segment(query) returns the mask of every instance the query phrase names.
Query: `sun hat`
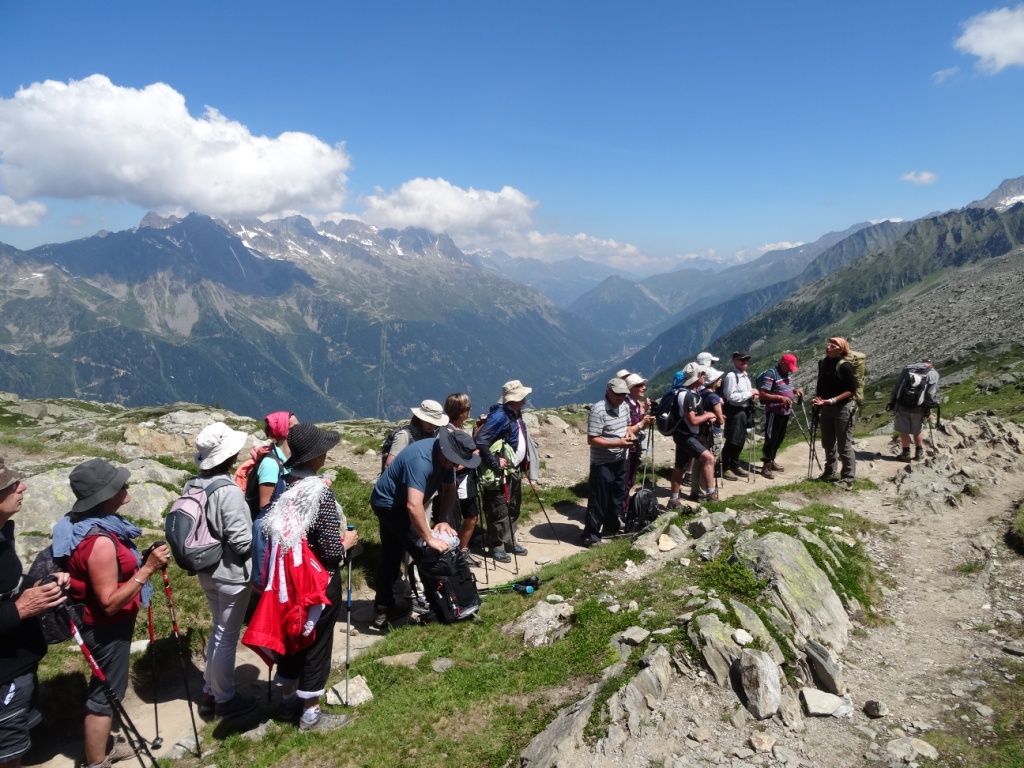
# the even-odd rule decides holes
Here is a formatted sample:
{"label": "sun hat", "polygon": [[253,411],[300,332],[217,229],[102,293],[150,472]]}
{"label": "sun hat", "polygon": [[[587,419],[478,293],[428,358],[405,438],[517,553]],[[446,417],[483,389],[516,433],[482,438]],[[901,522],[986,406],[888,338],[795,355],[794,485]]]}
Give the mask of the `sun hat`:
{"label": "sun hat", "polygon": [[706,367],[710,367],[711,363],[719,361],[718,357],[713,356],[710,352],[705,351],[700,353],[696,357],[696,362],[700,365]]}
{"label": "sun hat", "polygon": [[130,476],[129,469],[119,468],[100,458],[94,458],[80,464],[73,469],[69,476],[69,483],[77,500],[70,511],[74,514],[85,512],[112,498],[124,487]]}
{"label": "sun hat", "polygon": [[798,372],[798,361],[796,355],[791,353],[786,353],[781,356],[780,361],[786,364],[791,373]]}
{"label": "sun hat", "polygon": [[749,352],[745,350],[736,350],[732,355],[732,359],[744,359],[748,360],[752,357]]}
{"label": "sun hat", "polygon": [[423,400],[418,408],[414,407],[410,409],[413,415],[423,421],[438,427],[445,425],[449,422],[449,417],[445,414],[441,404],[433,400]]}
{"label": "sun hat", "polygon": [[477,468],[481,461],[481,457],[477,452],[477,447],[472,437],[463,430],[456,429],[450,424],[438,430],[437,439],[443,455],[450,461],[469,469]]}
{"label": "sun hat", "polygon": [[694,383],[705,371],[704,367],[695,362],[690,362],[683,368],[684,380],[681,386],[688,387]]}
{"label": "sun hat", "polygon": [[629,388],[623,379],[617,377],[610,379],[607,385],[607,390],[620,395],[627,395],[629,392]]}
{"label": "sun hat", "polygon": [[533,391],[532,388],[524,386],[519,380],[510,380],[503,385],[502,390],[502,395],[499,401],[502,404],[525,400],[528,395]]}
{"label": "sun hat", "polygon": [[629,373],[624,379],[626,386],[630,389],[638,385],[647,383],[648,380],[636,373]]}
{"label": "sun hat", "polygon": [[20,480],[20,475],[13,469],[6,467],[4,459],[0,456],[0,490],[6,489]]}
{"label": "sun hat", "polygon": [[626,379],[632,374],[626,369],[621,369],[614,375],[618,378]]}
{"label": "sun hat", "polygon": [[200,470],[207,470],[218,466],[241,451],[245,444],[248,437],[246,433],[232,429],[223,422],[214,422],[203,429],[196,437],[195,444],[197,452],[195,460]]}
{"label": "sun hat", "polygon": [[292,453],[284,465],[290,468],[302,465],[317,457],[325,454],[340,442],[340,433],[333,430],[324,430],[311,423],[299,423],[290,428],[288,435],[288,443]]}
{"label": "sun hat", "polygon": [[724,371],[719,370],[709,366],[705,371],[706,375],[705,386],[709,387],[719,380],[724,375]]}

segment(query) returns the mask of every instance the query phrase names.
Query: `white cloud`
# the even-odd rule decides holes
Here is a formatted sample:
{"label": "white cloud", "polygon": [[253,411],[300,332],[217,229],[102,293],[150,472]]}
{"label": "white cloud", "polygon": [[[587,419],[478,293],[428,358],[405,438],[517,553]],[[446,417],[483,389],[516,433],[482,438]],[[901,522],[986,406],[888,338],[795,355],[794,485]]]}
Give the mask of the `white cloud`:
{"label": "white cloud", "polygon": [[955,46],[959,51],[979,57],[976,68],[989,74],[995,74],[1010,66],[1024,66],[1024,3],[1012,9],[1007,7],[976,15],[963,24],[963,34],[955,41]]}
{"label": "white cloud", "polygon": [[949,68],[943,69],[936,72],[932,75],[932,80],[934,84],[938,85],[943,83],[959,73],[959,67],[954,66]]}
{"label": "white cloud", "polygon": [[25,203],[19,203],[9,196],[0,194],[0,226],[15,227],[29,227],[38,225],[47,212],[46,206],[42,203],[35,201],[29,201]]}
{"label": "white cloud", "polygon": [[938,176],[934,172],[926,171],[912,171],[900,175],[901,180],[917,185],[928,185],[933,184],[938,180]]}
{"label": "white cloud", "polygon": [[36,197],[73,199],[94,198],[127,202],[144,208],[193,210],[216,216],[254,216],[292,210],[336,211],[344,204],[346,175],[351,163],[342,143],[332,147],[310,133],[286,132],[275,138],[253,135],[244,125],[226,118],[211,106],[197,119],[188,113],[183,96],[162,82],[137,89],[115,86],[106,76],[94,75],[78,81],[47,81],[22,88],[11,99],[0,99],[0,184],[4,192],[20,200]]}

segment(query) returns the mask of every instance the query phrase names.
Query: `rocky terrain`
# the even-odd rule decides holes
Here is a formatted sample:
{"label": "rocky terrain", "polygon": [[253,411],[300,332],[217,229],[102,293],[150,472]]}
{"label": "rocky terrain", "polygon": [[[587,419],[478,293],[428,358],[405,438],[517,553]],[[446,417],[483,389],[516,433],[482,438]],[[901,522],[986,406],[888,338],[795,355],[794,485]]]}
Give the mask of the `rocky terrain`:
{"label": "rocky terrain", "polygon": [[[639,646],[648,664],[639,674],[626,678],[609,700],[591,699],[604,725],[595,744],[581,740],[588,699],[574,705],[524,752],[521,765],[600,766],[777,765],[840,768],[867,764],[906,765],[933,754],[921,735],[957,726],[981,743],[990,737],[1000,705],[988,698],[993,678],[1013,679],[1012,659],[1024,650],[1016,644],[1024,601],[1024,561],[1002,542],[1009,520],[1024,494],[1024,430],[982,414],[949,422],[939,431],[924,463],[899,464],[888,434],[858,440],[859,475],[876,486],[847,493],[829,490],[819,497],[786,490],[771,508],[750,508],[739,498],[751,490],[785,485],[801,478],[807,466],[807,446],[794,445],[779,458],[788,470],[771,481],[723,484],[723,497],[737,499],[737,509],[706,516],[698,510],[689,524],[646,533],[636,544],[647,556],[607,576],[610,610],[637,610],[637,625],[614,641],[626,655]],[[718,627],[717,595],[692,587],[672,595],[679,607],[675,626],[649,626],[643,619],[645,606],[619,606],[615,587],[663,568],[686,569],[733,540],[738,551],[753,542],[752,530],[767,523],[805,529],[824,549],[843,553],[843,543],[859,542],[881,574],[872,613],[840,588],[826,621],[824,612],[782,637],[738,634],[737,627]],[[12,443],[3,447],[5,457],[32,478],[26,512],[63,513],[67,468],[77,462],[68,452],[99,444],[131,461],[137,517],[161,514],[184,474],[153,457],[188,458],[190,440],[203,425],[219,417],[255,432],[254,423],[225,412],[182,405],[133,411],[75,403],[8,400],[0,404],[0,415],[19,434],[50,446],[53,453],[30,453]],[[541,442],[545,484],[569,485],[586,477],[587,452],[576,414],[531,413],[531,427]],[[375,477],[379,463],[367,436],[384,425],[361,422],[341,424],[346,439],[329,458],[329,465],[349,466],[365,479]],[[542,535],[546,520],[525,525],[522,541],[531,549],[530,560],[558,559],[579,551],[573,537],[557,543]],[[161,708],[161,723],[169,746],[191,733],[183,701]],[[549,510],[558,531],[578,531],[581,508],[571,503]],[[844,520],[822,521],[813,507],[819,500],[864,519],[852,532]],[[572,599],[543,604],[550,635],[571,616]],[[20,521],[19,532],[47,531],[43,516]],[[152,706],[129,698],[130,710],[147,724]],[[658,437],[653,450],[659,465],[671,456],[668,442]],[[355,652],[374,640],[358,630],[351,635]],[[702,654],[696,657],[677,636],[682,627]],[[786,675],[777,675],[777,696],[769,681],[780,660]],[[937,754],[941,764],[958,765],[957,754]],[[71,765],[63,752],[47,764]],[[787,641],[791,646],[781,659],[775,651]],[[837,585],[826,579],[820,586],[823,594]],[[358,595],[360,611],[365,613],[367,594]],[[745,678],[769,683],[744,688]],[[760,674],[736,675],[759,664]],[[609,677],[623,676],[622,667],[608,670]],[[663,480],[658,495],[668,496]]]}

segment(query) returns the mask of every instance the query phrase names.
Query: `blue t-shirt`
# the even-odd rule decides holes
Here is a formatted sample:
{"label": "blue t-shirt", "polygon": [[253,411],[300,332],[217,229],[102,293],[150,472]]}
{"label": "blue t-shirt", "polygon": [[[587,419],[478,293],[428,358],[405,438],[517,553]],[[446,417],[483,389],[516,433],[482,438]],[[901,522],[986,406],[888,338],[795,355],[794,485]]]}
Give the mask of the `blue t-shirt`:
{"label": "blue t-shirt", "polygon": [[287,459],[281,451],[279,446],[274,445],[271,452],[273,455],[269,454],[262,460],[257,468],[257,474],[259,485],[276,485],[281,474],[281,467]]}
{"label": "blue t-shirt", "polygon": [[435,464],[434,457],[434,449],[437,442],[436,438],[428,438],[413,443],[401,451],[378,479],[371,493],[370,502],[374,508],[406,511],[408,501],[407,492],[410,487],[422,492],[425,501],[438,491],[443,482],[455,482],[455,470],[442,468],[439,458]]}

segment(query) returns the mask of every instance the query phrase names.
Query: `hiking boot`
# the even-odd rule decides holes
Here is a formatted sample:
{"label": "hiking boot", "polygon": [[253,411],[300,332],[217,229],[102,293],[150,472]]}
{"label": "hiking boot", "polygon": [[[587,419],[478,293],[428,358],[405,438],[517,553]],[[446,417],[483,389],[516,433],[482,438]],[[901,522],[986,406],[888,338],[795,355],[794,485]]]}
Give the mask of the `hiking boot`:
{"label": "hiking boot", "polygon": [[731,470],[726,470],[721,474],[722,479],[729,481],[738,481],[739,477]]}
{"label": "hiking boot", "polygon": [[502,550],[496,549],[492,551],[492,556],[495,561],[500,563],[507,564],[511,562],[512,558],[510,554]]}
{"label": "hiking boot", "polygon": [[738,466],[734,466],[731,471],[738,478],[745,479],[749,476],[746,470]]}
{"label": "hiking boot", "polygon": [[216,703],[214,695],[203,692],[201,700],[198,705],[198,714],[203,718],[211,718],[215,715]]}
{"label": "hiking boot", "polygon": [[915,461],[920,461],[924,459],[924,447],[916,447],[914,458]]}
{"label": "hiking boot", "polygon": [[380,606],[374,605],[374,618],[370,625],[370,629],[380,632],[386,631],[388,623],[388,610],[386,606]]}
{"label": "hiking boot", "polygon": [[482,563],[478,558],[471,553],[469,547],[461,549],[462,555],[467,564],[471,567],[480,567]]}
{"label": "hiking boot", "polygon": [[124,736],[120,734],[116,738],[112,737],[112,745],[103,761],[107,764],[110,764],[136,758],[136,752]]}
{"label": "hiking boot", "polygon": [[421,596],[415,596],[412,602],[412,613],[420,615],[428,613],[432,610],[431,609],[427,600]]}
{"label": "hiking boot", "polygon": [[601,538],[596,535],[583,533],[581,540],[581,546],[588,548],[597,545],[601,543]]}
{"label": "hiking boot", "polygon": [[683,506],[681,499],[677,497],[678,498],[671,499],[666,506],[666,509],[671,511],[681,509]]}
{"label": "hiking boot", "polygon": [[907,463],[911,463],[911,452],[909,447],[903,448],[898,458],[899,461]]}
{"label": "hiking boot", "polygon": [[830,472],[826,471],[815,479],[818,481],[823,482],[835,482],[838,478],[838,476]]}
{"label": "hiking boot", "polygon": [[767,463],[771,470],[775,472],[785,472],[784,468],[776,462],[773,460]]}
{"label": "hiking boot", "polygon": [[514,544],[511,549],[506,548],[506,552],[514,554],[518,556],[524,556],[528,554],[528,549],[518,544]]}
{"label": "hiking boot", "polygon": [[841,478],[833,483],[834,487],[841,490],[848,490],[852,489],[853,485],[853,480],[849,479],[845,479]]}
{"label": "hiking boot", "polygon": [[760,473],[764,478],[769,479],[774,479],[774,475],[771,469],[769,464],[765,464],[762,468]]}
{"label": "hiking boot", "polygon": [[702,502],[714,502],[719,501],[719,494],[717,489],[713,490],[715,491],[705,492],[703,495]]}
{"label": "hiking boot", "polygon": [[681,481],[681,485],[689,485],[692,483],[692,479],[691,472],[687,470],[684,474]]}
{"label": "hiking boot", "polygon": [[346,715],[335,715],[324,712],[318,708],[316,716],[312,721],[308,721],[303,714],[299,721],[299,732],[323,731],[336,730],[346,725],[350,722],[350,718]]}
{"label": "hiking boot", "polygon": [[248,697],[237,694],[227,702],[216,704],[215,713],[218,718],[232,718],[247,715],[253,712],[259,704],[255,698]]}

